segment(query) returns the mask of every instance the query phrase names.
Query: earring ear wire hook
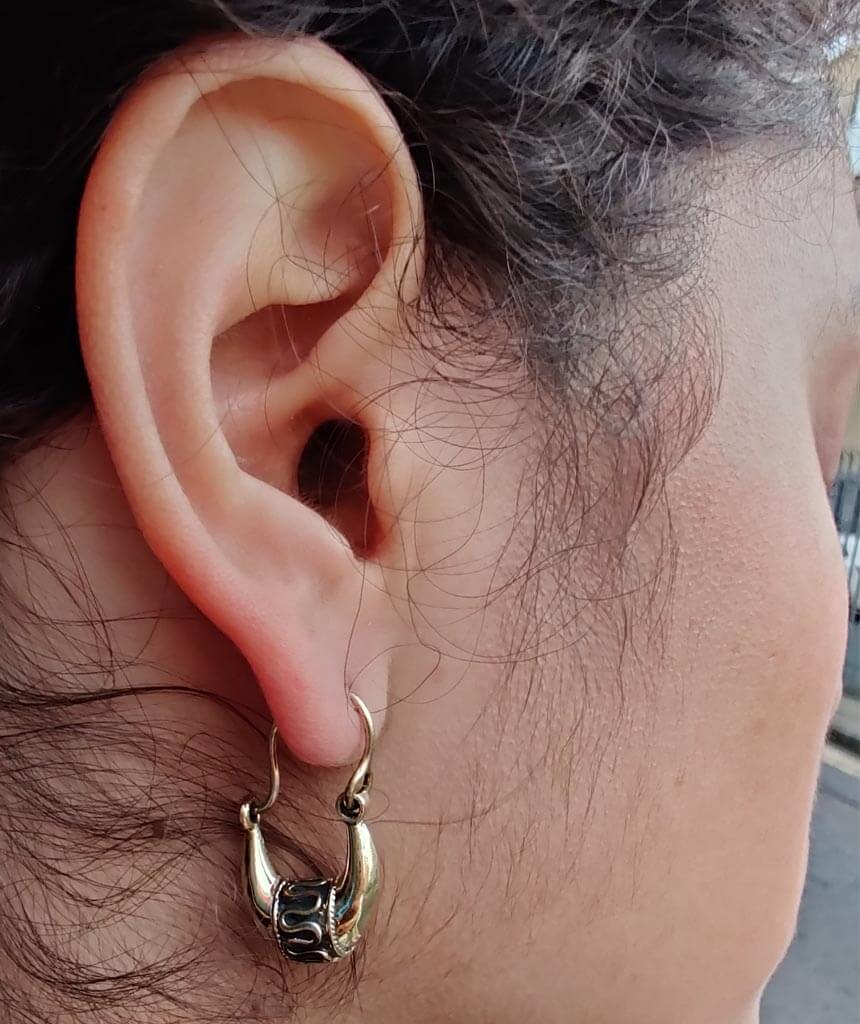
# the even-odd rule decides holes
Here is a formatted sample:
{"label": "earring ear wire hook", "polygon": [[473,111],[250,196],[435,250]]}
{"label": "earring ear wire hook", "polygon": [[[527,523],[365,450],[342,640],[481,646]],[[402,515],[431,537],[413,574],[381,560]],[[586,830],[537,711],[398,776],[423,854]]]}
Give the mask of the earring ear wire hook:
{"label": "earring ear wire hook", "polygon": [[[355,769],[342,795],[346,805],[352,805],[372,786],[372,777],[370,769],[375,746],[376,735],[372,717],[363,700],[357,694],[350,692],[349,699],[358,712],[364,728],[364,745],[362,757]],[[253,811],[259,816],[266,814],[276,804],[280,791],[280,773],[277,748],[279,735],[277,725],[273,723],[269,737],[270,788],[264,803],[252,802]]]}
{"label": "earring ear wire hook", "polygon": [[356,693],[350,693],[350,700],[358,712],[364,727],[364,747],[362,756],[352,775],[343,793],[344,804],[353,805],[357,799],[361,801],[362,797],[370,790],[372,783],[371,763],[375,747],[376,735],[372,717],[367,707],[361,698]]}
{"label": "earring ear wire hook", "polygon": [[280,774],[277,751],[278,735],[277,725],[273,724],[270,732],[269,743],[270,778],[270,788],[265,801],[261,804],[253,803],[253,808],[257,815],[261,816],[271,810],[277,800],[280,790]]}

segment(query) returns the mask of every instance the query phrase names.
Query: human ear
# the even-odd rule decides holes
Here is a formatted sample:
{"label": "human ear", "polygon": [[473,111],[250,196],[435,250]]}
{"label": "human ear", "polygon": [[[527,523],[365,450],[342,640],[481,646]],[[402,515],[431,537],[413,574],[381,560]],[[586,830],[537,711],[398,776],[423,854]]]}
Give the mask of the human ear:
{"label": "human ear", "polygon": [[318,42],[220,39],[159,66],[136,87],[112,121],[87,182],[79,223],[77,285],[81,342],[99,420],[127,498],[151,549],[193,601],[243,652],[259,682],[280,732],[296,757],[315,765],[342,764],[354,756],[362,733],[346,696],[353,687],[373,710],[386,706],[387,653],[398,644],[402,627],[382,584],[378,553],[397,513],[391,485],[389,407],[370,398],[392,391],[403,312],[420,288],[422,210],[415,172],[396,122],[367,80],[335,52]]}

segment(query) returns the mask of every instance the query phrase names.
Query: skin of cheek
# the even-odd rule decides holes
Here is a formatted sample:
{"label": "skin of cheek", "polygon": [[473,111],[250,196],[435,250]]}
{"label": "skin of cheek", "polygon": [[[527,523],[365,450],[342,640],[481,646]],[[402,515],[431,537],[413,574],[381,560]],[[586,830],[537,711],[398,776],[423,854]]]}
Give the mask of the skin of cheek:
{"label": "skin of cheek", "polygon": [[[568,1020],[572,1006],[587,1022],[722,1024],[754,1020],[758,997],[792,937],[806,864],[809,822],[826,728],[838,698],[845,637],[845,581],[812,429],[814,409],[826,396],[810,393],[809,351],[842,287],[833,269],[854,259],[853,240],[826,234],[833,189],[825,179],[817,206],[807,177],[799,212],[780,218],[751,216],[748,199],[722,219],[714,248],[713,292],[719,300],[722,373],[717,408],[702,439],[667,482],[677,556],[666,641],[653,661],[643,654],[633,671],[618,659],[618,636],[605,620],[584,621],[571,656],[544,657],[540,685],[523,665],[502,682],[498,668],[439,664],[436,697],[408,729],[433,738],[428,762],[450,766],[449,783],[435,798],[439,821],[464,821],[482,802],[474,793],[509,793],[505,804],[467,826],[444,826],[434,834],[433,893],[421,904],[427,910],[458,902],[475,936],[493,936],[488,946],[466,944],[439,921],[426,971],[442,964],[463,1005],[481,1006],[492,1020],[511,1020],[540,1004],[544,1021]],[[520,480],[535,466],[534,454],[524,463],[512,456],[495,464],[495,482]],[[449,643],[457,639],[457,576],[446,577]],[[510,640],[501,615],[483,621],[489,646]],[[456,553],[463,565],[475,564],[475,538],[490,535],[475,527]],[[645,564],[660,557],[643,530],[635,553]],[[412,758],[419,791],[429,793],[423,758]],[[641,634],[631,646],[643,651],[654,638]],[[512,713],[500,712],[499,687]],[[505,507],[497,491],[493,510]]]}
{"label": "skin of cheek", "polygon": [[[771,446],[763,445],[766,461],[737,469],[738,442],[731,417],[716,421],[710,439],[673,482],[671,499],[680,549],[673,598],[673,627],[660,667],[639,665],[642,675],[601,662],[617,641],[601,632],[580,647],[581,661],[555,659],[529,705],[521,697],[532,678],[523,667],[502,684],[497,669],[442,660],[427,696],[401,705],[379,769],[395,832],[381,826],[387,873],[397,892],[388,927],[368,961],[381,980],[379,1011],[385,1019],[392,963],[405,992],[438,992],[443,978],[459,1005],[504,1022],[540,1005],[543,1021],[567,1021],[572,1007],[594,1022],[722,1024],[744,1020],[791,937],[804,872],[807,830],[821,748],[838,681],[844,622],[841,578],[823,498],[805,516],[795,488],[781,489],[771,479]],[[819,485],[812,462],[790,462],[797,448],[787,436],[782,454],[807,493]],[[511,714],[504,715],[498,687],[506,692]]]}
{"label": "skin of cheek", "polygon": [[709,460],[708,444],[680,475],[675,485],[685,493],[678,528],[684,538],[676,607],[685,609],[678,625],[686,627],[687,643],[677,651],[673,674],[685,696],[680,735],[664,739],[675,746],[679,774],[667,792],[686,811],[673,853],[677,863],[689,865],[683,903],[697,910],[725,969],[750,990],[762,985],[781,959],[793,934],[806,865],[808,827],[826,729],[838,697],[845,636],[845,584],[817,462],[804,439],[787,433],[774,445],[763,434],[760,464]]}
{"label": "skin of cheek", "polygon": [[[782,468],[763,431],[758,453],[740,435],[729,401],[702,446],[672,481],[670,499],[679,547],[670,636],[659,659],[618,667],[618,637],[597,622],[575,652],[544,658],[539,678],[526,663],[502,681],[499,667],[464,656],[477,643],[466,599],[458,604],[457,586],[478,594],[477,572],[438,573],[415,583],[412,594],[449,648],[424,689],[399,705],[379,770],[397,835],[382,826],[388,876],[397,892],[386,935],[369,958],[382,978],[393,967],[406,992],[438,992],[443,979],[462,1006],[501,1022],[540,1006],[544,1021],[567,1021],[572,1006],[594,1022],[724,1024],[744,1020],[791,936],[805,863],[806,833],[823,735],[832,706],[842,644],[838,556],[834,561],[826,503],[816,495],[806,513],[805,497],[823,489],[797,431],[784,437]],[[456,556],[462,567],[485,564],[479,547],[499,539],[471,522]],[[511,460],[498,468],[492,514],[498,516],[524,467],[512,472]],[[495,609],[484,618],[483,651],[501,651],[510,640]],[[413,651],[397,661],[394,679],[419,678]],[[376,1007],[382,1019],[394,1010],[383,997],[399,990],[388,981]],[[473,493],[460,487],[464,509],[480,507]],[[750,376],[739,366],[738,383]]]}
{"label": "skin of cheek", "polygon": [[701,442],[670,479],[668,501],[679,546],[673,601],[673,636],[657,684],[662,708],[656,719],[652,776],[661,813],[650,852],[665,865],[662,914],[674,931],[661,950],[684,962],[699,988],[692,1006],[701,1008],[731,994],[755,996],[780,960],[793,934],[806,864],[809,821],[827,725],[839,696],[846,627],[845,579],[811,425],[815,410],[831,400],[829,392],[810,394],[809,350],[815,342],[820,356],[856,377],[856,348],[849,367],[838,352],[823,353],[820,338],[830,311],[845,298],[841,268],[856,266],[856,236],[832,225],[854,224],[848,209],[831,216],[833,183],[825,171],[818,196],[808,180],[801,184],[804,210],[793,219],[724,218],[716,243],[714,288],[720,299],[723,372],[717,409]]}
{"label": "skin of cheek", "polygon": [[[793,935],[806,864],[809,822],[826,729],[839,698],[847,622],[845,578],[812,425],[818,410],[833,399],[811,387],[810,353],[815,345],[820,360],[856,378],[856,352],[850,365],[820,341],[828,336],[829,311],[844,299],[841,267],[854,265],[857,238],[832,227],[833,182],[825,172],[816,196],[815,182],[806,182],[805,210],[793,221],[775,219],[724,232],[717,241],[724,344],[724,370],[719,408],[704,438],[673,479],[671,499],[683,548],[676,607],[688,609],[688,691],[697,697],[687,751],[690,765],[699,764],[705,789],[695,795],[700,807],[711,807],[700,836],[716,850],[705,859],[715,871],[702,890],[720,894],[711,904],[718,917],[716,924],[729,944],[734,930],[735,970],[762,984],[777,965]],[[753,233],[759,247],[757,260],[738,258]],[[854,224],[852,210],[837,211],[836,224]]]}

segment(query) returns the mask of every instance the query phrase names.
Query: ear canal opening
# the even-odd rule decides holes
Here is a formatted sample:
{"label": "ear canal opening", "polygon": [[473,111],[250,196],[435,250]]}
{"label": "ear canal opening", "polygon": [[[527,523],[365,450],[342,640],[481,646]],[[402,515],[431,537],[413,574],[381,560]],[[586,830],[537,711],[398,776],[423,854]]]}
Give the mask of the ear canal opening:
{"label": "ear canal opening", "polygon": [[370,499],[368,481],[369,437],[360,424],[348,419],[328,419],[318,425],[309,437],[300,457],[297,473],[298,494],[301,500],[318,511],[345,537],[357,556],[366,557],[375,547],[379,538],[379,523]]}

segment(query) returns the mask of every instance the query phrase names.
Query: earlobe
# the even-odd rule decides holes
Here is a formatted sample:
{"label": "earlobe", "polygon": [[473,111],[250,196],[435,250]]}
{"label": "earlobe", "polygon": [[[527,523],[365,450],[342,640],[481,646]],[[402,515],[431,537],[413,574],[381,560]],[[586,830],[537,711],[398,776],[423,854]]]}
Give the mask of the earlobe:
{"label": "earlobe", "polygon": [[391,384],[402,304],[420,287],[420,202],[413,168],[393,118],[367,82],[339,56],[317,42],[234,42],[152,74],[129,98],[107,134],[88,181],[80,219],[77,276],[81,339],[98,415],[131,507],[154,553],[205,614],[236,643],[253,667],[284,740],[298,757],[315,764],[343,764],[353,756],[361,737],[345,693],[353,687],[373,709],[386,706],[387,651],[399,643],[400,618],[390,609],[373,555],[375,506],[385,487],[372,468],[386,465],[384,413],[367,400]]}

